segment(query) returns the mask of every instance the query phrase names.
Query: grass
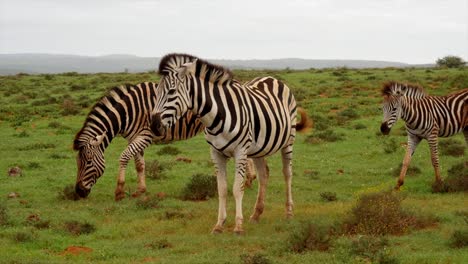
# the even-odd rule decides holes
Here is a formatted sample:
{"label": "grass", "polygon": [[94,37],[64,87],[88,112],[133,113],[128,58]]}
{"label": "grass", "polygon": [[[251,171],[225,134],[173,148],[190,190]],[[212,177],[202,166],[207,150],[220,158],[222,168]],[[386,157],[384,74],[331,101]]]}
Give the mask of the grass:
{"label": "grass", "polygon": [[[270,172],[264,211],[258,224],[249,223],[248,218],[256,201],[257,187],[245,190],[243,205],[245,235],[241,236],[232,235],[234,224],[234,198],[228,195],[226,230],[221,236],[210,233],[217,219],[218,200],[214,198],[193,202],[179,198],[194,174],[213,175],[214,168],[210,160],[209,147],[202,134],[190,140],[171,144],[179,153],[173,156],[171,150],[157,154],[164,146],[151,146],[144,153],[148,165],[156,159],[163,170],[163,177],[147,181],[147,196],[158,201],[156,206],[149,205],[147,209],[137,205],[140,198],[128,197],[119,202],[114,201],[119,156],[128,143],[120,138],[114,139],[105,154],[106,168],[104,175],[98,180],[87,199],[76,199],[72,196],[76,177],[76,154],[71,147],[75,133],[79,131],[91,106],[111,87],[122,84],[159,80],[155,73],[121,74],[87,74],[69,73],[49,75],[30,75],[0,76],[0,207],[0,259],[6,263],[141,263],[146,262],[169,263],[369,263],[373,262],[400,263],[468,263],[466,247],[453,247],[451,243],[465,243],[466,239],[467,211],[468,198],[464,192],[432,193],[431,187],[434,177],[427,141],[423,141],[413,155],[411,166],[421,169],[417,177],[408,177],[401,189],[399,208],[427,223],[436,218],[437,224],[422,229],[411,227],[401,234],[374,237],[364,234],[329,233],[332,227],[340,227],[353,213],[353,209],[363,195],[387,190],[397,184],[392,172],[403,161],[404,149],[400,145],[407,140],[400,120],[388,137],[381,137],[379,127],[382,119],[379,85],[388,80],[419,83],[431,94],[443,95],[468,86],[467,69],[388,68],[384,69],[313,69],[301,71],[257,71],[237,70],[233,72],[242,83],[257,76],[271,75],[282,80],[295,92],[298,103],[314,120],[314,127],[310,134],[297,134],[293,158],[293,178],[294,218],[289,220],[284,215],[285,194],[280,154],[268,158]],[[311,235],[310,241],[329,242],[328,250],[306,250],[298,254],[287,245],[295,234]],[[446,179],[467,156],[440,155],[441,175]],[[128,165],[125,190],[131,192],[138,186],[133,164]],[[7,177],[8,168],[20,166],[26,172],[20,177]],[[231,160],[228,169],[228,185],[232,188],[234,168]],[[337,196],[337,201],[329,202],[319,195],[328,192]],[[76,247],[87,248],[77,255],[65,253]],[[177,156],[188,157],[192,162],[175,162]],[[462,134],[452,137],[456,142],[465,142]],[[21,197],[7,198],[11,192],[19,193]],[[30,215],[40,215],[39,220],[27,220]],[[308,229],[308,224],[315,226],[316,230]],[[324,132],[322,140],[316,136]],[[340,139],[335,140],[327,133]]]}

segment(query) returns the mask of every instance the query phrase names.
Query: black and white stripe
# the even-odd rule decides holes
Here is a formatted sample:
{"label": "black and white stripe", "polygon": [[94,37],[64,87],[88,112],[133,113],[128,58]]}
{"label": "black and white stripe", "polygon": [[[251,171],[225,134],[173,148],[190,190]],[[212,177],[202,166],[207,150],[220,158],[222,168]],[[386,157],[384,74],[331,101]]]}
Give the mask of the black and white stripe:
{"label": "black and white stripe", "polygon": [[218,174],[219,209],[218,220],[213,232],[221,232],[226,216],[226,197],[227,193],[226,174],[226,166],[227,158],[234,157],[236,165],[236,175],[233,189],[236,202],[236,224],[234,231],[239,233],[243,232],[242,225],[243,220],[242,211],[243,181],[247,157],[253,158],[259,177],[259,191],[254,213],[250,218],[256,221],[263,210],[263,198],[265,190],[267,175],[267,171],[264,158],[281,150],[283,161],[283,172],[285,177],[287,194],[286,209],[287,215],[291,217],[293,204],[291,190],[291,181],[292,173],[291,164],[293,147],[296,131],[304,128],[306,117],[304,112],[301,124],[296,124],[296,102],[289,88],[282,82],[272,77],[257,78],[244,85],[233,79],[232,73],[227,69],[207,62],[186,54],[169,54],[162,59],[159,68],[159,72],[162,76],[157,92],[157,102],[154,112],[156,117],[167,127],[177,124],[176,120],[190,111],[197,115],[206,127],[205,132],[206,141],[211,145],[212,158],[217,168]]}
{"label": "black and white stripe", "polygon": [[111,89],[109,93],[96,103],[88,115],[81,130],[77,134],[74,141],[74,149],[78,151],[77,160],[78,171],[76,185],[76,192],[82,197],[86,197],[97,180],[103,173],[105,167],[104,152],[112,139],[121,134],[128,142],[128,146],[121,154],[118,180],[115,195],[116,200],[124,199],[125,170],[129,161],[134,157],[138,178],[138,186],[137,195],[146,191],[145,174],[144,150],[154,141],[159,142],[167,142],[191,138],[204,129],[203,124],[194,116],[190,113],[181,117],[176,126],[169,128],[159,135],[151,130],[159,126],[153,122],[150,114],[155,105],[157,83],[145,82],[135,85],[125,85]]}
{"label": "black and white stripe", "polygon": [[382,93],[384,97],[383,110],[384,119],[381,125],[381,132],[387,135],[396,121],[401,117],[405,122],[408,135],[408,143],[407,150],[398,182],[396,188],[398,189],[404,182],[404,178],[412,156],[417,146],[423,138],[428,140],[431,152],[431,156],[432,162],[435,172],[436,181],[441,182],[439,165],[438,150],[438,137],[449,137],[454,135],[463,131],[467,145],[468,143],[468,89],[463,90],[446,96],[427,96],[420,86],[403,85],[395,82],[391,82],[384,85]]}

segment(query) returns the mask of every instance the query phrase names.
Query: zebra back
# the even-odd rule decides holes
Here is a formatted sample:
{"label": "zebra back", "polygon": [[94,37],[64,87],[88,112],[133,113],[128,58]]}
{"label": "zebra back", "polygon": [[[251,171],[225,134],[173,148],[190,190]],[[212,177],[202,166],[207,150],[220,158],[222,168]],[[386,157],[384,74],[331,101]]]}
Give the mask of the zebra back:
{"label": "zebra back", "polygon": [[[121,135],[129,141],[141,134],[145,130],[150,131],[152,123],[151,116],[151,112],[156,102],[155,92],[157,87],[157,83],[151,82],[144,82],[139,84],[133,85],[127,84],[113,88],[93,106],[87,117],[81,130],[76,134],[74,142],[74,149],[79,151],[81,143],[88,142],[90,138],[105,134],[105,138],[103,141],[102,150],[104,150],[117,135]],[[204,127],[194,114],[187,113],[172,127],[167,129],[165,134],[154,139],[160,141],[166,142],[191,138],[204,129]]]}

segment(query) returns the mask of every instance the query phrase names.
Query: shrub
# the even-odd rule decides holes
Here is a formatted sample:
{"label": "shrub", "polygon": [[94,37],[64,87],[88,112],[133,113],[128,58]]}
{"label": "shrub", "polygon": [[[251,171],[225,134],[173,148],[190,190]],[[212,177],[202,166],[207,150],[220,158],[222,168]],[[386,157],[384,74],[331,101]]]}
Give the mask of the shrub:
{"label": "shrub", "polygon": [[173,156],[181,153],[181,152],[178,148],[171,146],[164,146],[164,147],[160,149],[157,153],[159,155],[173,155]]}
{"label": "shrub", "polygon": [[71,115],[75,115],[79,113],[80,113],[80,108],[70,99],[64,99],[63,103],[62,104],[62,115],[64,116]]}
{"label": "shrub", "polygon": [[289,238],[288,242],[289,250],[296,253],[302,253],[308,251],[314,250],[323,251],[327,251],[330,246],[330,241],[329,230],[323,227],[318,226],[312,223],[303,223],[298,229],[293,232]]}
{"label": "shrub", "polygon": [[145,166],[145,174],[147,178],[157,180],[162,179],[164,176],[164,171],[170,168],[172,164],[160,163],[159,161],[155,160],[148,162]]}
{"label": "shrub", "polygon": [[464,155],[465,148],[464,144],[460,142],[457,140],[452,139],[448,139],[439,142],[440,150],[441,154],[450,156],[459,157]]}
{"label": "shrub", "polygon": [[311,115],[311,119],[313,120],[314,124],[314,130],[317,130],[322,131],[328,129],[330,124],[330,120],[325,116],[320,114],[316,114],[316,113]]}
{"label": "shrub", "polygon": [[393,137],[389,139],[391,140],[385,140],[383,141],[384,145],[383,148],[385,153],[389,154],[392,153],[396,152],[399,146],[399,145],[395,139]]}
{"label": "shrub", "polygon": [[0,226],[3,226],[8,224],[8,215],[6,206],[2,204],[0,204]]}
{"label": "shrub", "polygon": [[154,250],[164,249],[167,248],[171,248],[172,246],[172,244],[168,242],[169,241],[165,238],[159,240],[157,240],[145,245],[145,247],[150,248]]}
{"label": "shrub", "polygon": [[84,222],[82,223],[78,221],[74,220],[70,221],[65,222],[65,230],[74,235],[78,235],[77,236],[84,234],[89,234],[95,232],[96,229],[94,225],[87,222]]}
{"label": "shrub", "polygon": [[17,148],[21,151],[34,150],[39,150],[55,148],[56,147],[55,144],[49,143],[34,143],[23,147]]}
{"label": "shrub", "polygon": [[148,209],[159,208],[160,206],[160,204],[161,198],[157,196],[146,196],[146,195],[139,198],[136,203],[137,208],[144,209]]}
{"label": "shrub", "polygon": [[43,167],[39,164],[41,163],[35,162],[28,162],[28,165],[27,163],[26,168],[33,169],[37,169]]}
{"label": "shrub", "polygon": [[254,253],[256,254],[241,254],[240,257],[242,263],[245,264],[268,264],[272,262],[267,258],[267,257],[262,254],[258,253]]}
{"label": "shrub", "polygon": [[319,194],[321,195],[320,196],[323,200],[328,201],[336,201],[337,199],[336,193],[334,192],[323,192]]}
{"label": "shrub", "polygon": [[337,114],[337,118],[338,124],[343,124],[347,122],[348,121],[355,119],[359,117],[359,116],[355,109],[350,107],[351,108],[346,108],[346,109],[342,111]]}
{"label": "shrub", "polygon": [[391,191],[385,191],[387,192],[373,193],[364,195],[359,198],[358,202],[351,212],[349,216],[344,222],[344,229],[347,234],[361,234],[378,236],[379,235],[399,235],[404,234],[411,228],[424,228],[435,224],[437,221],[431,217],[421,218],[416,217],[404,211],[401,206],[401,198]]}
{"label": "shrub", "polygon": [[71,200],[75,201],[80,199],[79,195],[75,192],[75,186],[71,184],[65,186],[62,192],[59,192],[58,197],[63,200]]}
{"label": "shrub", "polygon": [[450,246],[454,248],[458,248],[467,247],[468,245],[468,230],[464,229],[466,230],[456,230],[452,235],[449,242]]}
{"label": "shrub", "polygon": [[354,129],[358,130],[367,129],[367,126],[361,123],[358,123],[354,125]]}
{"label": "shrub", "polygon": [[390,256],[386,249],[389,245],[387,238],[381,238],[369,236],[358,236],[357,239],[354,239],[351,244],[351,248],[350,253],[361,258],[366,262],[375,263],[400,263],[396,258]]}
{"label": "shrub", "polygon": [[444,182],[440,183],[441,182],[435,182],[432,186],[432,190],[434,193],[453,192],[468,192],[468,162],[463,162],[458,164],[457,164],[452,167],[448,170],[448,175]]}
{"label": "shrub", "polygon": [[344,134],[335,132],[332,130],[328,129],[324,131],[317,131],[313,133],[313,134],[306,137],[305,141],[308,143],[312,144],[322,142],[334,142],[339,141],[344,139]]}
{"label": "shrub", "polygon": [[28,242],[33,240],[33,237],[31,233],[23,232],[18,232],[14,234],[13,239],[15,241],[19,243],[21,243]]}
{"label": "shrub", "polygon": [[211,175],[205,174],[194,174],[191,178],[189,183],[184,187],[182,194],[182,198],[185,200],[205,200],[216,195],[217,189],[217,181],[216,177]]}

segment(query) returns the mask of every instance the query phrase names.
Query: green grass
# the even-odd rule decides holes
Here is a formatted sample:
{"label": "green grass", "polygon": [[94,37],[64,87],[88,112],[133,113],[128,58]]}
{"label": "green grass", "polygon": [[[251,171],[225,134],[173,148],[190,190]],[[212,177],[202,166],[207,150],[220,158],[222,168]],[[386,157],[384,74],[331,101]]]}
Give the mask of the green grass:
{"label": "green grass", "polygon": [[[265,74],[284,80],[293,90],[300,104],[316,122],[316,127],[308,134],[298,134],[294,150],[293,196],[295,203],[294,218],[288,221],[284,215],[284,185],[279,154],[268,158],[270,176],[264,213],[258,224],[248,223],[256,198],[257,186],[245,191],[243,206],[246,234],[238,237],[231,232],[234,226],[234,198],[228,197],[228,216],[225,233],[218,235],[209,234],[217,219],[217,197],[203,201],[184,201],[180,195],[194,174],[213,175],[214,169],[210,162],[209,147],[202,135],[185,142],[176,142],[170,146],[181,152],[176,156],[159,153],[165,146],[155,145],[147,149],[145,156],[147,163],[156,160],[162,164],[171,164],[164,167],[164,177],[147,178],[148,199],[128,197],[120,202],[114,202],[114,191],[118,169],[118,159],[126,144],[122,138],[115,139],[106,151],[106,170],[86,200],[63,199],[68,189],[76,180],[76,154],[72,149],[74,134],[79,131],[91,106],[114,85],[158,80],[158,76],[152,73],[128,74],[76,74],[0,76],[0,211],[0,259],[6,263],[91,263],[127,262],[186,263],[358,263],[385,258],[397,263],[468,263],[468,252],[463,248],[451,247],[454,235],[467,228],[467,193],[432,193],[431,187],[434,177],[427,141],[422,142],[413,157],[411,165],[421,170],[417,176],[407,177],[401,192],[403,209],[437,219],[436,225],[420,230],[412,230],[402,235],[389,235],[384,238],[362,238],[358,235],[331,235],[328,250],[306,250],[300,253],[291,250],[287,242],[300,230],[307,230],[307,224],[326,228],[340,226],[348,217],[362,195],[388,190],[395,185],[394,171],[403,159],[406,138],[400,130],[404,124],[400,121],[388,137],[380,136],[379,129],[382,116],[380,109],[380,85],[389,79],[422,84],[430,94],[442,95],[468,86],[468,70],[464,69],[368,69],[358,70],[341,68],[337,69],[294,71],[234,71],[241,82]],[[442,175],[446,177],[450,168],[466,160],[466,156],[441,155],[440,160]],[[133,164],[128,165],[125,192],[132,193],[138,188]],[[92,250],[77,255],[65,254],[69,246],[81,246]],[[22,168],[22,177],[8,177],[6,171],[15,165]],[[232,187],[234,167],[230,161],[228,182]],[[176,162],[178,155],[190,158],[192,163]],[[332,194],[338,200],[331,202],[323,198],[323,194]],[[329,131],[341,140],[328,141]],[[11,191],[20,194],[18,198],[6,198]],[[458,142],[465,142],[461,134],[452,138]],[[40,222],[31,223],[30,215],[36,215]],[[375,251],[365,251],[366,245],[375,245]]]}

